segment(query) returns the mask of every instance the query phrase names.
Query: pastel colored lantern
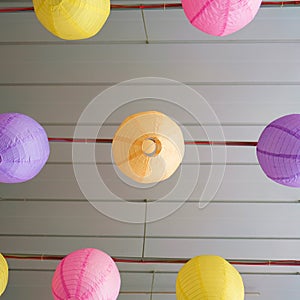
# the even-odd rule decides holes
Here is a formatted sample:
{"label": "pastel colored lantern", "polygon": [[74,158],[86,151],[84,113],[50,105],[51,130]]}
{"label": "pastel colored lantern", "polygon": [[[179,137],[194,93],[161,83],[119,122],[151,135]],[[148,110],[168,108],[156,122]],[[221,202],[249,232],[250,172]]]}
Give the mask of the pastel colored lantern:
{"label": "pastel colored lantern", "polygon": [[0,115],[0,182],[5,183],[18,183],[28,181],[37,175],[41,170],[47,161],[50,151],[47,134],[41,125],[28,116],[17,113],[5,113]]}
{"label": "pastel colored lantern", "polygon": [[176,300],[240,300],[244,299],[244,287],[242,279],[238,271],[229,263],[221,257],[217,256],[204,255],[202,256],[197,256],[188,261],[179,271],[176,282]]}
{"label": "pastel colored lantern", "polygon": [[208,34],[215,36],[225,36],[233,33],[241,29],[253,20],[260,7],[262,0],[209,0],[182,0],[182,6],[187,17],[191,24],[198,29]]}
{"label": "pastel colored lantern", "polygon": [[110,13],[110,0],[33,0],[34,10],[37,18],[44,27],[54,35],[62,39],[69,40],[77,40],[89,38],[97,34],[105,23]]}
{"label": "pastel colored lantern", "polygon": [[7,286],[8,282],[8,265],[6,259],[2,256],[4,255],[0,254],[0,297],[3,294]]}
{"label": "pastel colored lantern", "polygon": [[259,138],[256,150],[259,163],[262,169],[267,176],[274,181],[285,186],[296,187],[300,187],[300,114],[291,114],[279,118],[270,123],[263,131]]}
{"label": "pastel colored lantern", "polygon": [[137,182],[144,183],[150,183],[162,181],[170,177],[176,170],[182,161],[184,154],[184,140],[181,130],[177,124],[167,116],[160,112],[154,111],[148,111],[135,114],[128,117],[124,120],[116,132],[113,139],[112,148],[113,157],[116,164],[121,171],[130,178]]}
{"label": "pastel colored lantern", "polygon": [[89,248],[84,248],[71,253],[62,260],[57,267],[52,280],[52,293],[55,300],[116,300],[119,293],[121,280],[118,269],[112,258],[105,253],[97,249]]}

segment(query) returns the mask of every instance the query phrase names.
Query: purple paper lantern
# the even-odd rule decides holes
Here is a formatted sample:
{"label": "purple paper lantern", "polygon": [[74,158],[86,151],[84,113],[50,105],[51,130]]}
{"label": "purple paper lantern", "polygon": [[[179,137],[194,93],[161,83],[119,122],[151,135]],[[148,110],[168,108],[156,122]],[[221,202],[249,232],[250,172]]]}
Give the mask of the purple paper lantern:
{"label": "purple paper lantern", "polygon": [[90,248],[86,248],[75,251],[69,254],[60,262],[54,274],[52,282],[52,293],[55,300],[116,300],[119,294],[121,280],[117,266],[111,257],[105,253],[97,249]]}
{"label": "purple paper lantern", "polygon": [[260,165],[267,176],[271,179],[280,184],[292,187],[300,187],[300,114],[290,114],[292,115],[287,115],[275,120],[266,127],[260,137],[257,146],[257,155]]}
{"label": "purple paper lantern", "polygon": [[5,183],[18,183],[28,181],[38,174],[45,164],[49,156],[49,144],[46,132],[41,125],[31,118],[25,115],[17,113],[5,113],[0,115],[0,182]]}
{"label": "purple paper lantern", "polygon": [[187,17],[192,25],[198,29],[208,34],[215,36],[225,36],[233,33],[241,29],[253,20],[260,7],[262,0],[182,0],[182,6]]}

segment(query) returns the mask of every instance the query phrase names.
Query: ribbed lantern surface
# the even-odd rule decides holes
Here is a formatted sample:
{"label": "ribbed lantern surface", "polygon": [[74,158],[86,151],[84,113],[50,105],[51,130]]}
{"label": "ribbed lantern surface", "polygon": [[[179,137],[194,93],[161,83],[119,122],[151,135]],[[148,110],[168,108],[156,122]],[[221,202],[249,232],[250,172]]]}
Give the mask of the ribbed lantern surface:
{"label": "ribbed lantern surface", "polygon": [[110,13],[110,0],[33,0],[34,10],[37,18],[44,27],[54,35],[62,39],[69,40],[77,40],[89,38],[98,33],[105,23]]}
{"label": "ribbed lantern surface", "polygon": [[176,282],[176,296],[177,300],[244,300],[244,287],[242,279],[238,271],[222,257],[209,255],[204,255],[202,256],[197,256],[188,261],[179,271]]}
{"label": "ribbed lantern surface", "polygon": [[262,1],[260,0],[182,0],[182,4],[185,14],[192,25],[198,29],[208,34],[215,36],[225,36],[233,33],[241,29],[253,20],[259,9]]}
{"label": "ribbed lantern surface", "polygon": [[279,118],[270,123],[263,131],[260,136],[257,146],[257,157],[261,167],[264,172],[269,178],[278,183],[286,186],[295,187],[300,187],[300,114],[291,114]]}
{"label": "ribbed lantern surface", "polygon": [[84,248],[71,253],[62,260],[57,267],[52,280],[52,293],[55,300],[116,300],[118,296],[120,288],[120,275],[117,267],[112,258],[105,253],[97,249],[89,248]]}
{"label": "ribbed lantern surface", "polygon": [[0,297],[3,294],[7,286],[8,282],[8,265],[6,259],[2,256],[4,255],[0,254]]}
{"label": "ribbed lantern surface", "polygon": [[44,166],[48,159],[50,151],[48,139],[46,132],[40,124],[28,116],[17,113],[5,113],[0,115],[0,182],[5,183],[17,183],[29,180],[36,176]]}
{"label": "ribbed lantern surface", "polygon": [[170,177],[177,169],[182,161],[184,154],[184,139],[180,128],[176,123],[163,113],[155,111],[145,111],[130,116],[124,120],[114,135],[112,146],[112,151],[114,160],[119,169],[126,175],[137,182],[144,183],[150,183],[162,181]]}

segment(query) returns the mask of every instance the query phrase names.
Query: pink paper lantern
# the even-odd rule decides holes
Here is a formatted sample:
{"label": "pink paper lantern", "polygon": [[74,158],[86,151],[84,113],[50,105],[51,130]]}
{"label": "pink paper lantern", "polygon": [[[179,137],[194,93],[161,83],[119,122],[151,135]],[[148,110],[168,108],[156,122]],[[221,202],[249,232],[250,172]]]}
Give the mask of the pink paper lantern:
{"label": "pink paper lantern", "polygon": [[187,17],[192,25],[206,33],[215,36],[225,36],[233,33],[241,29],[253,20],[261,4],[262,0],[182,0],[182,6]]}
{"label": "pink paper lantern", "polygon": [[90,248],[86,248],[71,253],[64,258],[59,264],[54,274],[52,282],[52,293],[55,300],[113,300],[117,299],[119,293],[121,280],[118,269],[112,258],[105,253],[97,249]]}
{"label": "pink paper lantern", "polygon": [[257,146],[257,157],[261,167],[265,174],[271,179],[280,184],[292,187],[300,187],[300,114],[290,114],[277,119],[270,123],[263,131],[259,139]]}
{"label": "pink paper lantern", "polygon": [[33,178],[39,173],[47,161],[50,151],[47,134],[41,125],[31,118],[25,115],[17,113],[5,113],[0,115],[0,182],[5,183],[15,183],[24,182]]}

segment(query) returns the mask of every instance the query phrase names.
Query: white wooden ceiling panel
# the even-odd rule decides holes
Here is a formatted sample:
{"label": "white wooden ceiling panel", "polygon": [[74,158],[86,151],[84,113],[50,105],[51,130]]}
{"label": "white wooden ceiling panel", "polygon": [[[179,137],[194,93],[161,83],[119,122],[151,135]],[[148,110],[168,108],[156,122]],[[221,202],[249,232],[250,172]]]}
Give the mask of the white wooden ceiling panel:
{"label": "white wooden ceiling panel", "polygon": [[[241,201],[245,200],[250,201],[289,201],[293,201],[297,202],[299,199],[299,191],[296,189],[280,185],[267,178],[259,165],[239,165],[233,166],[227,165],[222,183],[213,200],[232,200]],[[205,166],[203,166],[202,170],[205,172]],[[214,166],[215,170],[217,170],[218,166]],[[198,193],[197,189],[194,190]]]}
{"label": "white wooden ceiling panel", "polygon": [[39,122],[56,123],[68,123],[72,122],[76,124],[77,121],[87,104],[103,90],[108,87],[89,86],[85,87],[81,86],[0,86],[0,91],[3,102],[1,106],[1,112],[14,111],[27,114],[34,118]]}
{"label": "white wooden ceiling panel", "polygon": [[[295,188],[288,187],[277,184],[265,176],[259,165],[219,165],[213,166],[201,165],[182,165],[172,177],[156,185],[152,188],[143,189],[133,188],[122,181],[119,177],[112,165],[98,165],[102,179],[91,177],[90,169],[92,165],[85,165],[80,165],[83,178],[82,182],[94,192],[91,199],[100,201],[105,205],[113,207],[123,202],[103,202],[107,200],[115,200],[119,199],[136,200],[149,199],[151,200],[164,197],[169,201],[187,199],[197,200],[199,199],[208,200],[201,197],[204,187],[207,183],[211,171],[215,172],[221,177],[225,169],[224,177],[213,199],[223,201],[292,201],[297,202],[299,199],[299,191]],[[3,199],[55,199],[68,200],[85,199],[74,176],[72,165],[59,165],[46,165],[37,177],[30,181],[20,184],[11,185],[1,184],[0,197]],[[179,184],[186,189],[174,188]]]}
{"label": "white wooden ceiling panel", "polygon": [[11,269],[26,270],[27,269],[34,270],[47,270],[45,269],[53,270],[55,269],[59,262],[59,260],[32,260],[14,259],[10,259],[8,258],[6,259],[8,264]]}
{"label": "white wooden ceiling panel", "polygon": [[300,25],[299,8],[286,7],[279,9],[277,7],[269,8],[262,7],[258,12],[253,21],[240,31],[225,37],[213,37],[198,30],[193,26],[189,22],[182,9],[172,10],[168,9],[166,10],[152,11],[154,10],[145,11],[145,17],[149,42],[160,42],[162,43],[174,41],[194,42],[196,41],[200,42],[207,41],[215,42],[238,41],[247,41],[252,40],[266,42],[266,41],[283,40],[296,40],[300,38],[300,34],[297,29]]}
{"label": "white wooden ceiling panel", "polygon": [[163,273],[156,273],[155,271],[154,275],[153,290],[153,292],[174,292],[175,290],[177,274],[177,272]]}
{"label": "white wooden ceiling panel", "polygon": [[100,249],[106,252],[110,255],[122,257],[141,257],[142,253],[143,242],[143,238],[117,237],[87,236],[83,237],[79,236],[75,237],[69,236],[63,236],[59,237],[59,231],[56,236],[50,236],[46,234],[36,235],[22,235],[0,236],[1,247],[1,251],[5,253],[27,253],[57,255],[66,255],[75,250],[90,247]]}
{"label": "white wooden ceiling panel", "polygon": [[159,294],[155,294],[152,296],[152,300],[175,300],[176,298],[174,294],[165,294],[157,293]]}
{"label": "white wooden ceiling panel", "polygon": [[[186,203],[171,215],[166,215],[165,219],[148,224],[146,234],[151,237],[246,237],[295,238],[299,237],[298,227],[300,222],[297,218],[300,209],[297,204],[262,204],[250,203],[246,205],[241,203],[211,203],[203,209],[199,208],[199,203]],[[28,204],[17,203],[19,212],[12,212],[5,206],[1,205],[1,234],[40,235],[64,235],[79,236],[83,235],[100,237],[105,236],[120,236],[137,237],[142,236],[143,226],[123,223],[107,218],[87,203],[96,213],[90,213],[90,217],[84,216],[85,208],[80,203],[72,202],[60,204],[56,204],[57,209],[53,211],[54,205],[48,205],[46,201],[35,204],[33,201]],[[147,218],[152,221],[158,212],[149,204],[147,210]],[[161,203],[155,206],[158,210],[167,212],[171,205],[170,203]],[[71,207],[74,214],[69,213]],[[79,215],[82,208],[83,216]]]}
{"label": "white wooden ceiling panel", "polygon": [[[25,12],[21,13],[11,13],[1,14],[0,23],[0,39],[1,43],[23,43],[27,44],[34,43],[66,43],[66,41],[59,38],[53,35],[44,28],[37,19],[34,12]],[[96,35],[86,41],[67,42],[68,43],[95,43],[100,42],[102,43],[116,41],[120,42],[125,41],[145,41],[145,35],[141,12],[139,11],[128,10],[124,11],[117,11],[113,10],[111,13],[107,21],[101,31]],[[33,5],[28,0],[28,5],[21,5],[21,7],[29,7]]]}
{"label": "white wooden ceiling panel", "polygon": [[[223,237],[272,238],[300,238],[298,229],[300,220],[296,217],[300,214],[300,207],[297,203],[293,204],[275,204],[253,203],[249,204],[237,203],[211,203],[203,208],[199,208],[199,203],[186,203],[171,215],[167,216],[161,220],[147,224],[146,231],[146,236],[153,237]],[[161,203],[153,207],[150,202],[147,208],[147,219],[152,220],[158,213],[158,211],[167,211],[170,205],[169,203]]]}
{"label": "white wooden ceiling panel", "polygon": [[259,292],[259,297],[253,299],[265,300],[272,299],[276,300],[289,299],[297,299],[300,295],[299,287],[300,279],[298,275],[295,272],[294,274],[286,275],[276,274],[278,275],[250,274],[246,274],[242,276],[246,283],[246,288],[252,289],[255,291]]}
{"label": "white wooden ceiling panel", "polygon": [[52,272],[22,271],[13,271],[11,270],[9,275],[10,275],[9,283],[6,292],[0,297],[4,300],[15,299],[36,299],[37,295],[41,296],[42,294],[43,299],[47,300],[51,300],[53,299],[51,291],[51,282],[53,274]]}
{"label": "white wooden ceiling panel", "polygon": [[132,293],[134,294],[126,293],[127,294],[120,293],[120,294],[117,299],[120,300],[152,300],[149,293]]}
{"label": "white wooden ceiling panel", "polygon": [[20,83],[55,83],[62,82],[66,83],[99,82],[107,83],[125,80],[129,78],[153,76],[170,78],[184,82],[250,82],[299,82],[300,78],[299,67],[299,43],[276,43],[276,47],[271,43],[248,44],[179,44],[133,45],[129,44],[113,45],[21,45],[17,47],[8,45],[0,48],[0,63],[1,69],[6,71],[0,73],[0,81],[5,84]]}
{"label": "white wooden ceiling panel", "polygon": [[183,257],[190,258],[199,255],[205,255],[209,254],[223,256],[221,257],[234,259],[247,259],[251,260],[262,259],[270,260],[271,259],[288,260],[299,259],[299,251],[300,243],[299,239],[288,239],[284,240],[272,239],[221,239],[214,238],[208,239],[203,238],[199,239],[184,238],[180,239],[163,237],[165,238],[146,238],[145,245],[145,257],[156,258],[161,257],[174,258]]}
{"label": "white wooden ceiling panel", "polygon": [[[142,224],[124,223],[106,216],[95,208],[87,201],[82,202],[70,201],[66,202],[58,201],[28,201],[12,201],[0,201],[0,234],[20,234],[29,235],[33,234],[42,235],[60,235],[65,236],[69,235],[78,236],[95,236],[99,237],[103,236],[118,236],[139,237],[143,236],[144,227]],[[145,211],[145,204],[140,202],[140,206],[143,212]]]}
{"label": "white wooden ceiling panel", "polygon": [[[250,85],[221,84],[215,83],[211,85],[193,84],[189,86],[204,97],[215,112],[221,123],[255,125],[266,125],[271,121],[283,115],[299,112],[300,86],[286,83],[278,85],[258,84]],[[102,86],[99,82],[101,78],[96,78],[98,83],[94,86],[85,85],[73,86],[64,85],[42,86],[37,85],[29,86],[0,86],[0,91],[3,101],[0,108],[1,112],[17,111],[31,116],[40,122],[54,125],[67,124],[75,125],[86,106],[98,95],[111,86],[109,85]],[[184,98],[176,105],[159,101],[157,102],[147,99],[148,93],[145,93],[146,100],[124,105],[122,96],[118,98],[116,108],[111,103],[109,98],[105,103],[111,110],[111,116],[99,119],[100,123],[112,123],[119,124],[127,116],[135,112],[153,109],[159,110],[166,113],[176,120],[181,124],[194,124],[198,121],[203,125],[211,122],[211,116],[201,112],[205,106],[205,102],[200,102],[198,110],[192,112],[197,119],[194,118],[183,110],[187,108],[188,99]]]}
{"label": "white wooden ceiling panel", "polygon": [[151,290],[152,280],[152,276],[151,272],[140,272],[142,273],[136,272],[137,273],[132,272],[132,273],[128,272],[123,274],[125,275],[121,277],[122,283],[122,292],[129,292],[127,293],[134,292],[150,292]]}

